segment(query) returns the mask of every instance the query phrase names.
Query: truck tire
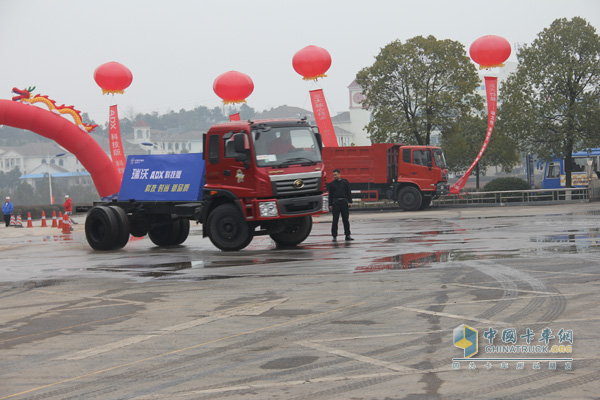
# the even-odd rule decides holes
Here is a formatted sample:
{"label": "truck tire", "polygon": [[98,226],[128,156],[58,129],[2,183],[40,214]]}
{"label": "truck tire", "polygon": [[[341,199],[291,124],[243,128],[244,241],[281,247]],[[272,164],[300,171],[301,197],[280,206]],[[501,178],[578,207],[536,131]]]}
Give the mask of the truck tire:
{"label": "truck tire", "polygon": [[129,240],[130,230],[129,225],[129,220],[127,215],[125,211],[121,208],[117,206],[110,206],[107,208],[111,209],[116,219],[118,230],[117,236],[117,240],[114,248],[115,250],[123,248],[127,244]]}
{"label": "truck tire", "polygon": [[240,211],[232,204],[222,204],[214,209],[209,215],[207,221],[209,238],[214,245],[221,250],[226,251],[236,251],[245,248],[252,240],[254,232],[244,218]]}
{"label": "truck tire", "polygon": [[157,226],[153,227],[149,230],[148,235],[151,241],[156,245],[160,247],[164,247],[176,245],[179,237],[180,231],[180,219],[172,219],[169,215],[164,221]]}
{"label": "truck tire", "polygon": [[149,230],[149,226],[147,217],[143,215],[137,214],[133,214],[130,220],[130,234],[135,237],[143,237],[147,235]]}
{"label": "truck tire", "polygon": [[96,206],[91,209],[88,214],[85,221],[85,229],[86,239],[90,246],[95,250],[102,250],[100,251],[112,250],[116,248],[119,237],[118,224],[115,214],[109,207],[103,206]]}
{"label": "truck tire", "polygon": [[406,186],[399,190],[397,198],[397,202],[402,209],[406,211],[414,211],[419,210],[422,203],[422,197],[421,193],[417,188],[410,186]]}
{"label": "truck tire", "polygon": [[190,228],[190,220],[186,219],[180,219],[179,222],[179,229],[178,234],[176,239],[173,243],[172,245],[179,245],[183,243],[187,238],[189,234]]}
{"label": "truck tire", "polygon": [[270,236],[277,245],[284,246],[295,246],[305,240],[309,235],[312,229],[312,216],[306,216],[304,217],[289,219],[282,221],[285,225],[284,231],[279,233],[271,234]]}

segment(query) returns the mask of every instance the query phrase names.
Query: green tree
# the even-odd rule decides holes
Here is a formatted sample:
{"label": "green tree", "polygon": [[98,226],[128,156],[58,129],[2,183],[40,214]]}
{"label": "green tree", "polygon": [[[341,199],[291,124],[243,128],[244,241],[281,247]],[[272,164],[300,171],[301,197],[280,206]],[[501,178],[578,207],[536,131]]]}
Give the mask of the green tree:
{"label": "green tree", "polygon": [[578,16],[570,20],[558,19],[540,33],[531,45],[522,47],[517,54],[519,67],[515,74],[509,77],[501,89],[501,98],[503,102],[499,111],[499,123],[515,140],[522,150],[536,152],[540,158],[549,159],[555,156],[565,157],[566,186],[571,187],[571,158],[572,152],[600,146],[600,39],[594,27]]}
{"label": "green tree", "polygon": [[399,39],[389,44],[382,49],[373,65],[362,70],[357,74],[356,81],[362,88],[366,98],[363,102],[363,107],[373,110],[373,120],[367,126],[367,130],[373,142],[403,142],[425,145],[430,143],[431,132],[438,130],[442,132],[459,117],[468,113],[482,108],[483,99],[474,92],[480,82],[475,67],[468,57],[462,44],[451,40],[438,40],[432,36],[426,37],[418,36],[408,40],[403,44]]}
{"label": "green tree", "polygon": [[[465,170],[469,167],[478,154],[485,139],[487,131],[487,118],[473,114],[468,114],[458,119],[447,128],[442,138],[442,146],[445,150],[446,159],[449,169],[455,171]],[[474,170],[476,178],[476,187],[480,188],[479,181],[481,173],[491,166],[501,166],[503,171],[510,172],[519,161],[519,157],[514,142],[499,129],[495,128],[485,151]]]}

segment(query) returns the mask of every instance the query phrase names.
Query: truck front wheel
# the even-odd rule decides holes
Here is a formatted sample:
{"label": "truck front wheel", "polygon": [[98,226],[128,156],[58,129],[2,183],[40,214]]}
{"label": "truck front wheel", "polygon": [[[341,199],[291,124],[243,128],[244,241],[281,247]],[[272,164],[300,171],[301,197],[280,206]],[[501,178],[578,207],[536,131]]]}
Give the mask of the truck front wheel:
{"label": "truck front wheel", "polygon": [[304,217],[288,219],[281,222],[285,224],[283,232],[272,234],[269,235],[277,245],[286,246],[294,246],[304,241],[309,235],[312,229],[312,216],[306,216]]}
{"label": "truck front wheel", "polygon": [[232,204],[223,204],[214,209],[209,215],[207,221],[209,238],[216,247],[224,251],[236,251],[245,248],[252,240],[254,232],[244,218],[240,211]]}
{"label": "truck front wheel", "polygon": [[422,197],[421,193],[417,188],[410,186],[403,187],[398,193],[397,200],[399,205],[403,210],[408,211],[414,211],[419,210],[422,203]]}
{"label": "truck front wheel", "polygon": [[113,250],[117,248],[119,240],[119,224],[117,221],[116,213],[108,207],[104,206],[96,206],[91,209],[88,214],[85,221],[85,230],[86,238],[90,246],[95,250],[99,250],[103,251],[108,250]]}

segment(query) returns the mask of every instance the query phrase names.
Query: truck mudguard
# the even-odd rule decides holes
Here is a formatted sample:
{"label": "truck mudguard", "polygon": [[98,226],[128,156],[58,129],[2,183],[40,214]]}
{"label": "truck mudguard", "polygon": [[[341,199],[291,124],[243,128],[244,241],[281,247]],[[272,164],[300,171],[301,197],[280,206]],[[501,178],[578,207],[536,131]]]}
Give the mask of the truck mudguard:
{"label": "truck mudguard", "polygon": [[190,153],[186,154],[148,155],[134,155],[128,157],[118,198],[119,201],[195,201],[202,200],[202,190],[205,184],[205,164],[202,153]]}

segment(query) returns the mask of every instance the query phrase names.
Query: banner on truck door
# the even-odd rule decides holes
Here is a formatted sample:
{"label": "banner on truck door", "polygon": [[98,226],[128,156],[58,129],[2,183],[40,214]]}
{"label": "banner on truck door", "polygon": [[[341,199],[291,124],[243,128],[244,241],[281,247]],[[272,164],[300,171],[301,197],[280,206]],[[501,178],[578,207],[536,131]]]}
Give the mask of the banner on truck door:
{"label": "banner on truck door", "polygon": [[488,118],[488,123],[487,132],[482,146],[474,161],[464,174],[450,189],[450,193],[454,194],[458,194],[465,185],[472,171],[482,156],[490,140],[495,122],[496,118],[497,100],[497,77],[490,77],[486,76],[485,79],[486,94],[487,98]]}
{"label": "banner on truck door", "polygon": [[202,189],[205,183],[205,165],[202,153],[189,153],[187,154],[150,155],[136,155],[128,157],[126,166],[118,199],[122,201],[134,200],[143,201],[194,201],[202,199]]}
{"label": "banner on truck door", "polygon": [[111,105],[109,111],[109,135],[111,155],[112,160],[118,172],[119,176],[123,175],[125,168],[125,159],[120,132],[119,122],[117,109],[117,105]]}
{"label": "banner on truck door", "polygon": [[310,95],[314,114],[317,126],[322,136],[324,147],[338,147],[338,145],[334,129],[328,109],[322,89],[310,91]]}

